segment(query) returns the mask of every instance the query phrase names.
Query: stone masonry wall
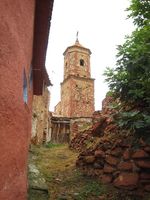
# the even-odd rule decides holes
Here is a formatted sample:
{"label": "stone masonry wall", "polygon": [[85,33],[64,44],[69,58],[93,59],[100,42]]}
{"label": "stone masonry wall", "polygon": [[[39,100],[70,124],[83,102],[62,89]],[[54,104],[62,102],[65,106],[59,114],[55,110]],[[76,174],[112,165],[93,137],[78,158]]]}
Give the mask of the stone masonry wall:
{"label": "stone masonry wall", "polygon": [[[70,117],[71,115],[71,107],[70,102],[71,104],[71,90],[72,80],[67,80],[62,84],[61,85],[61,115],[65,117]],[[58,113],[57,113],[58,115],[60,114]]]}
{"label": "stone masonry wall", "polygon": [[42,96],[38,96],[34,95],[33,98],[33,107],[32,124],[32,133],[31,142],[37,144],[42,144],[44,142],[48,142],[50,139],[49,131],[48,126],[49,104],[50,94],[47,88],[45,86],[44,91]]}
{"label": "stone masonry wall", "polygon": [[[65,55],[64,62],[64,79],[71,75],[82,77],[90,78],[91,77],[90,72],[90,54],[88,49],[84,48],[83,48],[79,45],[80,46],[76,45],[70,48],[69,48]],[[84,61],[85,66],[80,67],[80,59],[83,59]]]}
{"label": "stone masonry wall", "polygon": [[72,140],[74,138],[80,133],[82,134],[83,133],[91,128],[93,123],[92,120],[92,118],[72,118],[70,122],[70,139]]}
{"label": "stone masonry wall", "polygon": [[62,99],[61,104],[62,107],[61,114],[66,117],[90,117],[94,111],[94,80],[92,79],[87,79],[75,77],[71,77],[71,78],[65,81],[62,85],[61,95]]}
{"label": "stone masonry wall", "polygon": [[55,106],[54,111],[54,113],[59,116],[60,114],[61,116],[61,102],[60,102]]}

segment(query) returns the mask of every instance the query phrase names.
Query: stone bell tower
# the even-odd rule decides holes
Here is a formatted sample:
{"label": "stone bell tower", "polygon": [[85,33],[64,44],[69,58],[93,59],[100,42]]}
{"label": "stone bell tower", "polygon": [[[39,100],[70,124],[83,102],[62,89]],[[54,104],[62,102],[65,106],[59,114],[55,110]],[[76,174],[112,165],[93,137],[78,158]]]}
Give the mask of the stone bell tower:
{"label": "stone bell tower", "polygon": [[64,79],[62,83],[61,84],[61,102],[59,102],[55,108],[55,113],[66,117],[91,117],[93,112],[94,112],[94,79],[91,78],[90,67],[90,59],[91,51],[87,48],[83,47],[79,42],[77,37],[75,44],[73,46],[69,46],[65,51],[63,55],[64,55]]}

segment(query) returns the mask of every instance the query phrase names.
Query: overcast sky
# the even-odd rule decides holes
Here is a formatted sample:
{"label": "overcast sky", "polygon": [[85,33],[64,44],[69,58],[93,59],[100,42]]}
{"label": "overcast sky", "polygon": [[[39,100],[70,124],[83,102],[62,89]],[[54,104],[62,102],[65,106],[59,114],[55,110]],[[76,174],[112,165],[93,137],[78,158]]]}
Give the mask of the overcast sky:
{"label": "overcast sky", "polygon": [[63,53],[67,47],[75,43],[76,36],[76,32],[79,31],[79,43],[88,48],[92,51],[91,60],[91,77],[95,79],[95,109],[100,111],[103,98],[104,99],[105,95],[108,90],[107,85],[104,81],[104,77],[103,74],[106,67],[108,66],[112,67],[115,66],[116,58],[116,46],[123,43],[125,35],[130,34],[134,28],[131,20],[126,20],[128,14],[125,10],[129,5],[130,0],[54,0],[54,4],[52,16],[48,48],[47,54],[46,65],[50,79],[54,86],[49,88],[51,93],[50,110],[53,111],[54,106],[59,102],[60,98],[60,84],[63,80],[63,61],[64,63]]}

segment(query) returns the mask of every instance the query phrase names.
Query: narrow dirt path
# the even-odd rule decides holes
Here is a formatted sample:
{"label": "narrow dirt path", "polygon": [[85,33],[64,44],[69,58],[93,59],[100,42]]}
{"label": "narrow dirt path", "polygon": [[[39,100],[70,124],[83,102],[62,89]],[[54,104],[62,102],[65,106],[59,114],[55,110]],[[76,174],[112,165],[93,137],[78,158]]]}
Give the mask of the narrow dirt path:
{"label": "narrow dirt path", "polygon": [[[50,200],[93,200],[104,199],[103,196],[105,192],[105,188],[97,181],[91,178],[84,176],[76,169],[75,164],[76,159],[78,154],[70,150],[67,145],[57,144],[59,145],[49,144],[50,145],[37,147],[33,146],[31,150],[30,162],[30,166],[36,166],[37,169],[34,169],[35,172],[39,170],[37,174],[41,173],[43,177],[46,181],[48,188],[49,197],[40,197],[40,194],[37,195],[36,198],[28,198],[31,200],[46,200],[46,198]],[[42,177],[38,180],[43,180]]]}

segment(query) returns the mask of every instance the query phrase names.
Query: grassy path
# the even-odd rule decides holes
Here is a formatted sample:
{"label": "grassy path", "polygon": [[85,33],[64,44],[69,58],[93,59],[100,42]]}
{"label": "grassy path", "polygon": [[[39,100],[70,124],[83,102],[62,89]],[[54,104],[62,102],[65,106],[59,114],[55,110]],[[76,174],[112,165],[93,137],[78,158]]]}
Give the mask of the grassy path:
{"label": "grassy path", "polygon": [[[74,151],[69,150],[67,145],[56,145],[50,144],[44,147],[32,147],[30,162],[30,163],[35,165],[39,171],[43,174],[43,176],[45,179],[48,186],[49,196],[49,200],[95,200],[104,199],[103,197],[102,199],[104,192],[105,194],[105,188],[101,185],[95,180],[84,176],[77,170],[75,166],[75,162],[77,157],[77,153],[73,152]],[[36,200],[43,200],[40,196],[39,194],[37,198],[36,196]]]}

